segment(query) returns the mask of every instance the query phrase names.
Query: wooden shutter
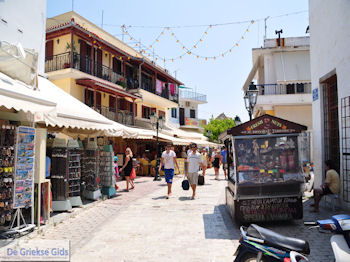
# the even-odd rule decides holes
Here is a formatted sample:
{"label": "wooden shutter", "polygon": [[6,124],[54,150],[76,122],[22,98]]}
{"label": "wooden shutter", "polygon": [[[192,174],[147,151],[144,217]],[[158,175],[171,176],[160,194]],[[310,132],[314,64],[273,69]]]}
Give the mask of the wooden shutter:
{"label": "wooden shutter", "polygon": [[101,93],[100,92],[96,92],[96,105],[97,109],[101,109]]}
{"label": "wooden shutter", "polygon": [[53,40],[48,40],[46,43],[45,52],[45,56],[46,60],[52,60],[53,58]]}
{"label": "wooden shutter", "polygon": [[87,46],[86,42],[81,40],[80,43],[80,70],[84,72],[88,72],[87,67],[87,62],[86,64],[87,56]]}
{"label": "wooden shutter", "polygon": [[116,98],[114,96],[110,95],[109,98],[109,111],[115,112],[116,108]]}

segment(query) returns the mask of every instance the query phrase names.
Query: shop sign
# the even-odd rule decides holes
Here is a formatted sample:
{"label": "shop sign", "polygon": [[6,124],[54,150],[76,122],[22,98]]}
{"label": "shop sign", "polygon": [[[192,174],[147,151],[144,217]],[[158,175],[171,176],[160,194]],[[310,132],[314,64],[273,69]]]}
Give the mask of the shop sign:
{"label": "shop sign", "polygon": [[234,127],[227,131],[227,133],[235,136],[244,135],[256,135],[277,134],[281,134],[300,133],[307,129],[305,126],[282,119],[269,115],[264,115],[257,118],[242,124],[236,127]]}
{"label": "shop sign", "polygon": [[255,199],[241,200],[237,202],[237,207],[236,207],[241,220],[246,222],[261,221],[270,221],[283,220],[298,219],[302,218],[303,214],[302,202],[300,198],[296,197],[282,197],[278,198],[271,198]]}
{"label": "shop sign", "polygon": [[189,118],[185,118],[185,125],[188,126],[199,127],[199,121],[195,119]]}
{"label": "shop sign", "polygon": [[32,206],[33,190],[34,165],[35,163],[35,128],[28,127],[22,126],[18,126],[17,131],[15,165],[14,190],[13,207],[14,209],[27,207]]}

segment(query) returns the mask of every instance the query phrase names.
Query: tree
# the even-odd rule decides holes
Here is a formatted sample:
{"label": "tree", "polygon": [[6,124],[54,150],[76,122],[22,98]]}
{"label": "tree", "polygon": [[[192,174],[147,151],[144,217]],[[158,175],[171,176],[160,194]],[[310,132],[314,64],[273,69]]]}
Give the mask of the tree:
{"label": "tree", "polygon": [[214,142],[218,142],[218,138],[220,134],[233,127],[236,125],[234,120],[232,118],[218,119],[211,118],[209,122],[205,127],[204,125],[204,135],[208,137],[210,141]]}

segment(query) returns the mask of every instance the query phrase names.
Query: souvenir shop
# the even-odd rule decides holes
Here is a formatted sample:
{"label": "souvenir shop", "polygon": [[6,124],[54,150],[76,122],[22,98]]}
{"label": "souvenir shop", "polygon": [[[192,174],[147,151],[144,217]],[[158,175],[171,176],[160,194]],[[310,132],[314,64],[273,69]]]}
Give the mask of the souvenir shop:
{"label": "souvenir shop", "polygon": [[227,136],[225,142],[228,149],[229,169],[229,177],[228,186],[226,189],[226,203],[232,217],[240,223],[263,222],[267,221],[301,219],[303,216],[303,208],[302,201],[304,178],[302,171],[302,154],[299,149],[301,140],[301,134],[306,131],[307,127],[282,119],[268,115],[264,115],[257,118],[227,130]]}

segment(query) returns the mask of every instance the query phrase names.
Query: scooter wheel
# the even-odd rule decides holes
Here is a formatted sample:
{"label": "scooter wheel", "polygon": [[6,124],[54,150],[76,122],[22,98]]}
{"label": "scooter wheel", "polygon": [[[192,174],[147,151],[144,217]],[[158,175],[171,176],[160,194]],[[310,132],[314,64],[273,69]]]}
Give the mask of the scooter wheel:
{"label": "scooter wheel", "polygon": [[[235,262],[256,262],[257,260],[257,254],[251,253],[245,253],[240,256],[237,256],[237,259],[236,257]],[[270,261],[265,259],[265,258],[263,258],[259,261],[263,262],[267,262]]]}

